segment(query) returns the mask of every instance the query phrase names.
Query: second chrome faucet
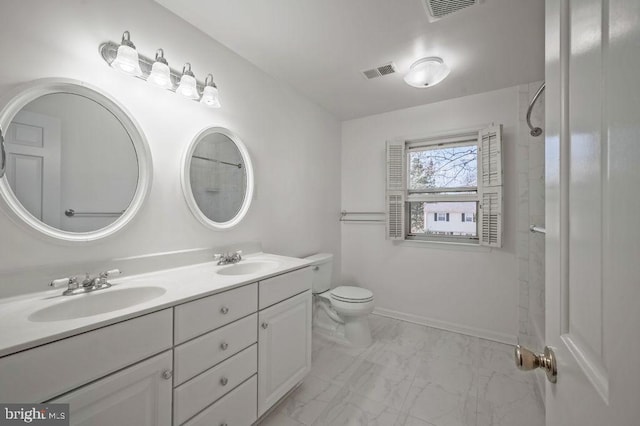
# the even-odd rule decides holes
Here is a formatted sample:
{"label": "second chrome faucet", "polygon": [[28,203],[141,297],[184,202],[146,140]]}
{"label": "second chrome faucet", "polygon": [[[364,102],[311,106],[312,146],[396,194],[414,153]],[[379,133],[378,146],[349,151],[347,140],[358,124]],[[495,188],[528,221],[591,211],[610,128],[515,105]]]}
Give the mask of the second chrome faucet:
{"label": "second chrome faucet", "polygon": [[238,250],[233,253],[218,254],[214,254],[214,260],[218,260],[217,265],[221,265],[234,264],[240,262],[242,259],[242,250]]}

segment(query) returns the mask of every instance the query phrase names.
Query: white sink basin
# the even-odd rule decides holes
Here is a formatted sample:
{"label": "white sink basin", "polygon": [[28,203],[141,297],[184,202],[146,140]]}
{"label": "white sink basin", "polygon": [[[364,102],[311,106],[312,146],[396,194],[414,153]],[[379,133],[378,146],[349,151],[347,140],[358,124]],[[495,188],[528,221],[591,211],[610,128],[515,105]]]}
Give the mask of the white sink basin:
{"label": "white sink basin", "polygon": [[92,316],[122,309],[145,302],[163,295],[167,291],[164,288],[152,286],[146,287],[137,287],[131,288],[98,290],[94,292],[80,295],[68,296],[69,300],[37,311],[31,314],[28,319],[33,322],[45,322],[67,320]]}
{"label": "white sink basin", "polygon": [[278,262],[270,261],[264,261],[242,261],[239,263],[223,267],[215,272],[218,274],[223,275],[249,275],[267,272],[277,268],[279,264]]}

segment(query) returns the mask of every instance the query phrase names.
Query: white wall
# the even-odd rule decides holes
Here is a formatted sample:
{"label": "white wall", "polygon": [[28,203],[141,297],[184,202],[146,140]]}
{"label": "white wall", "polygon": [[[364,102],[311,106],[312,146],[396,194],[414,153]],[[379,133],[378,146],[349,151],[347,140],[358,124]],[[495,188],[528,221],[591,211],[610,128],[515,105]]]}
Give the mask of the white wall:
{"label": "white wall", "polygon": [[379,311],[409,319],[509,342],[515,342],[518,329],[517,303],[518,297],[516,250],[517,172],[515,164],[518,111],[518,87],[513,87],[490,92],[343,122],[342,129],[342,209],[349,211],[384,211],[385,159],[385,141],[399,137],[417,138],[448,131],[471,128],[494,123],[503,125],[504,149],[504,221],[503,248],[490,250],[478,247],[462,248],[444,244],[409,242],[394,243],[384,239],[384,225],[347,223],[342,225],[342,278],[371,289],[374,293]]}
{"label": "white wall", "polygon": [[[0,97],[14,85],[38,78],[57,76],[81,80],[102,89],[121,102],[138,122],[148,138],[154,164],[153,184],[149,198],[137,217],[120,233],[104,241],[75,245],[58,243],[42,238],[0,212],[0,274],[69,262],[79,263],[200,247],[212,247],[243,241],[262,241],[265,251],[289,255],[305,255],[318,251],[334,252],[340,258],[340,232],[338,220],[340,181],[340,123],[332,116],[150,0],[126,1],[63,1],[3,0],[0,16],[0,50],[3,54],[0,70]],[[182,154],[195,134],[207,126],[224,126],[238,134],[247,146],[254,162],[257,189],[256,198],[245,220],[235,229],[221,232],[204,228],[192,215],[183,198],[180,182]],[[179,68],[188,60],[201,80],[211,71],[219,88],[222,108],[213,110],[118,73],[106,65],[98,53],[99,43],[108,40],[119,41],[123,30],[129,30],[138,50],[150,57],[161,46],[171,67]],[[0,277],[0,294],[16,293],[11,281]],[[46,281],[27,284],[30,289],[45,289]]]}

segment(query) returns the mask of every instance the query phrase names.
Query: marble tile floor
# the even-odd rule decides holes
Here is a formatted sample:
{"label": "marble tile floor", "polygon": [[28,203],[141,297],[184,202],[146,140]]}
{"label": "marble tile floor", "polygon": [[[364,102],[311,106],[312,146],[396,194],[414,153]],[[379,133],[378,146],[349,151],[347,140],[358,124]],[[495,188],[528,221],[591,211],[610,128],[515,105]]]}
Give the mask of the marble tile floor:
{"label": "marble tile floor", "polygon": [[374,344],[366,349],[349,348],[333,342],[316,333],[313,334],[312,368],[310,374],[298,388],[258,424],[262,426],[502,426],[544,426],[544,408],[535,387],[534,373],[519,372],[513,364],[512,346],[374,315],[370,315]]}

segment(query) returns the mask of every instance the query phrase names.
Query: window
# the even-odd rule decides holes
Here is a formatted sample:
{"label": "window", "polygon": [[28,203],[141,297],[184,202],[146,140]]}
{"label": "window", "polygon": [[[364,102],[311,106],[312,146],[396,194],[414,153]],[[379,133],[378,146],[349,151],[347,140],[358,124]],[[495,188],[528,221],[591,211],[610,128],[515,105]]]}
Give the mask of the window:
{"label": "window", "polygon": [[476,222],[476,215],[475,211],[474,213],[466,212],[468,213],[463,213],[461,214],[461,218],[462,222]]}
{"label": "window", "polygon": [[497,126],[477,132],[417,140],[387,142],[387,238],[399,240],[407,239],[458,242],[496,246],[501,246],[501,203],[502,199],[501,140],[501,127]]}

